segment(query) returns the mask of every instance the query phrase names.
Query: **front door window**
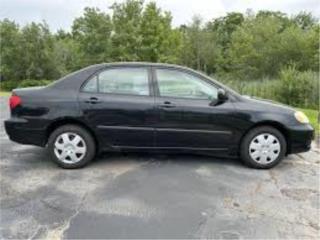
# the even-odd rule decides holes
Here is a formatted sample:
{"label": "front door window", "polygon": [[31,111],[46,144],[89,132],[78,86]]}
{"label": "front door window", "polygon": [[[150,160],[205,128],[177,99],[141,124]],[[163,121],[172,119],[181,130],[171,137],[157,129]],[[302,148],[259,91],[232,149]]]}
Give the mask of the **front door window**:
{"label": "front door window", "polygon": [[174,70],[164,69],[157,69],[156,71],[160,97],[188,98],[191,99],[199,99],[212,100],[217,99],[217,88],[197,77],[187,73]]}

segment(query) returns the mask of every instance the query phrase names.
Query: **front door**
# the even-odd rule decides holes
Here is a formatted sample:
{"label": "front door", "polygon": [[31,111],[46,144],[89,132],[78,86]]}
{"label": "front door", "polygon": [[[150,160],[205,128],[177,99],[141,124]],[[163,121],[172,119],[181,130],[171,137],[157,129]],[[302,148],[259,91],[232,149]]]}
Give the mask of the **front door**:
{"label": "front door", "polygon": [[154,98],[152,94],[150,82],[150,70],[146,67],[115,67],[104,70],[90,79],[83,88],[79,96],[79,100],[85,119],[95,131],[103,148],[112,147],[154,147],[154,129],[153,127],[155,114],[154,103]]}
{"label": "front door", "polygon": [[156,84],[156,98],[155,102],[157,109],[156,134],[156,146],[160,148],[186,149],[213,150],[223,151],[227,150],[232,140],[232,131],[233,105],[231,101],[227,101],[221,104],[215,105],[211,104],[217,97],[218,87],[211,83],[192,73],[172,68],[154,68],[153,73]]}

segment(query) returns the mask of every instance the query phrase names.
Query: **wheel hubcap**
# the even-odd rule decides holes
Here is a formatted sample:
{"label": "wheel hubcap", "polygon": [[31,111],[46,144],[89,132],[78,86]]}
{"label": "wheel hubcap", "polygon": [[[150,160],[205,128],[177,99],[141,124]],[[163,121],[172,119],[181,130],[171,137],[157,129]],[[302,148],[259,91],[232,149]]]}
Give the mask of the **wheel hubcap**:
{"label": "wheel hubcap", "polygon": [[82,137],[75,133],[67,132],[69,133],[64,133],[58,136],[54,144],[54,152],[56,157],[61,161],[68,164],[72,163],[76,163],[82,160],[86,153],[87,148],[85,142]]}
{"label": "wheel hubcap", "polygon": [[249,153],[251,158],[256,162],[260,164],[269,164],[276,160],[280,154],[281,148],[278,138],[271,134],[267,133],[264,133],[254,137],[249,146]]}

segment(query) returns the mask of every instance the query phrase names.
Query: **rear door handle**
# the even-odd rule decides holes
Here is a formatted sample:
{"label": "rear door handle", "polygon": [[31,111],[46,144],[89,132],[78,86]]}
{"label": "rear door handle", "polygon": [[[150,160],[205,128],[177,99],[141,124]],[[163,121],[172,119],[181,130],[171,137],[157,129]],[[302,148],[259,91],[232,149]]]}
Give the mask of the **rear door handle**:
{"label": "rear door handle", "polygon": [[99,100],[99,99],[95,97],[92,97],[85,101],[86,103],[95,104],[102,102]]}
{"label": "rear door handle", "polygon": [[175,106],[175,104],[174,104],[169,101],[166,101],[159,105],[160,108],[174,108]]}

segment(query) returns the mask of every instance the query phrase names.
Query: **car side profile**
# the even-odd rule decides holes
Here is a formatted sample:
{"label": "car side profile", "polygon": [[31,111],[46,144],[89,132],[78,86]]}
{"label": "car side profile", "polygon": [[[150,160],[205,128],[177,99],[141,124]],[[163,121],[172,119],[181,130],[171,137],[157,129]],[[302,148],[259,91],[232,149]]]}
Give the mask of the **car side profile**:
{"label": "car side profile", "polygon": [[20,143],[47,147],[53,160],[62,168],[77,168],[82,167],[92,160],[97,153],[105,151],[152,151],[204,153],[219,157],[240,158],[250,167],[264,169],[274,167],[288,154],[309,151],[314,131],[304,114],[286,106],[243,96],[205,75],[188,68],[175,65],[148,63],[108,63],[90,66],[66,76],[48,86],[17,89],[13,90],[10,100],[11,118],[5,121],[5,128],[10,140]]}

